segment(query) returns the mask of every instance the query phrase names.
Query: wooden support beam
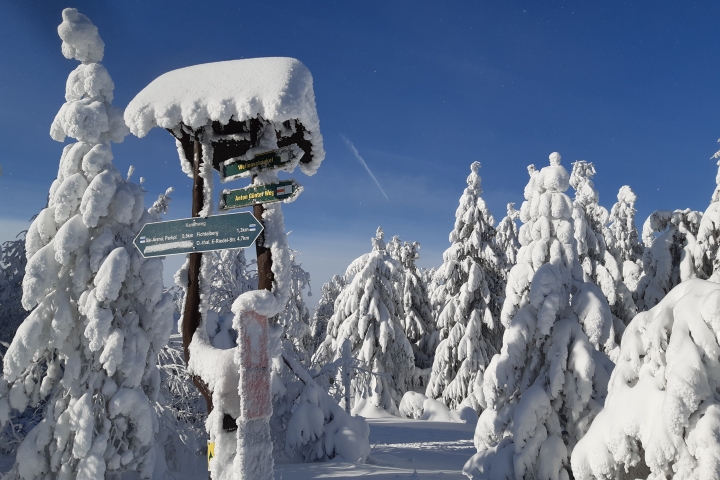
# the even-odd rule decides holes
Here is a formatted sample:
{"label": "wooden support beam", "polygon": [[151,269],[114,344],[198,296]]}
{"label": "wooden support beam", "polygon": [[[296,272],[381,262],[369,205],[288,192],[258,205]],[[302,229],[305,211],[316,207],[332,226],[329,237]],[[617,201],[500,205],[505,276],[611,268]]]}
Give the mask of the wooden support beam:
{"label": "wooden support beam", "polygon": [[[183,349],[186,367],[189,363],[190,357],[189,346],[201,320],[200,303],[200,273],[202,261],[202,252],[189,253],[188,281],[182,325]],[[200,175],[203,161],[202,146],[197,133],[192,140],[193,152],[193,176],[192,199],[192,217],[198,217],[204,205],[204,180]],[[208,413],[213,409],[211,392],[205,383],[198,376],[193,376],[193,382],[205,399]]]}

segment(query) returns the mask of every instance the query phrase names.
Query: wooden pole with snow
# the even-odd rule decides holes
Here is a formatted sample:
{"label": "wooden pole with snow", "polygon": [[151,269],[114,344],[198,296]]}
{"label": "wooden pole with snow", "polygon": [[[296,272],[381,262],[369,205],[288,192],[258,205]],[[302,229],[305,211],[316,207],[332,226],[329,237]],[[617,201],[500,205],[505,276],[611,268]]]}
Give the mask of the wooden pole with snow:
{"label": "wooden pole with snow", "polygon": [[[169,72],[154,80],[131,101],[125,112],[125,121],[135,135],[142,138],[155,125],[169,130],[176,139],[182,168],[193,180],[193,217],[208,217],[212,206],[212,167],[219,171],[226,181],[253,176],[253,184],[274,198],[257,199],[254,209],[255,217],[266,227],[256,244],[258,267],[258,290],[241,294],[233,304],[233,327],[238,333],[237,348],[226,350],[215,348],[204,324],[206,289],[201,253],[190,253],[185,309],[183,316],[183,337],[188,370],[208,402],[208,430],[210,441],[214,443],[214,456],[208,467],[214,480],[271,480],[273,476],[272,444],[269,422],[272,413],[268,321],[284,310],[290,295],[290,256],[285,237],[283,217],[279,206],[263,207],[262,202],[292,202],[303,188],[293,181],[279,182],[278,171],[292,172],[297,166],[307,175],[314,174],[325,156],[316,110],[311,74],[301,62],[290,58],[258,58],[198,65]],[[224,197],[231,197],[237,207],[258,194],[242,190],[224,191]],[[220,208],[234,208],[223,200]]]}
{"label": "wooden pole with snow", "polygon": [[[199,252],[189,253],[188,268],[188,282],[182,322],[183,351],[186,366],[189,362],[190,356],[189,347],[194,334],[201,322],[200,287],[200,273],[203,253]],[[193,173],[192,204],[191,217],[199,217],[204,205],[204,180],[200,175],[203,161],[202,152],[202,145],[196,135],[192,140],[193,154]],[[193,382],[205,399],[208,413],[213,410],[212,396],[206,384],[198,376],[192,376]]]}

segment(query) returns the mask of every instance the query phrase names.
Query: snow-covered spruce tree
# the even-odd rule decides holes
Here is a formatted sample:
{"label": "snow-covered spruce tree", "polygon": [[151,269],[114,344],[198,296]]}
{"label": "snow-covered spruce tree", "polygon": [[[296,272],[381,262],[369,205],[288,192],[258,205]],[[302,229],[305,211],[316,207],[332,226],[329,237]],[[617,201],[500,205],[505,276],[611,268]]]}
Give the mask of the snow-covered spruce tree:
{"label": "snow-covered spruce tree", "polygon": [[310,274],[303,269],[296,256],[297,252],[291,250],[291,272],[290,297],[284,311],[277,316],[277,324],[283,326],[283,351],[292,354],[296,360],[305,366],[309,366],[312,353],[312,344],[309,311],[305,304],[303,297],[303,291],[307,287],[311,296]]}
{"label": "snow-covered spruce tree", "polygon": [[420,369],[426,369],[432,366],[434,353],[439,341],[439,337],[435,329],[427,287],[415,263],[419,256],[419,251],[420,246],[418,242],[404,242],[400,248],[400,254],[401,262],[404,268],[402,293],[403,307],[403,316],[402,323],[404,327],[406,336],[412,345],[415,358],[415,365]]}
{"label": "snow-covered spruce tree", "polygon": [[311,322],[311,343],[310,347],[312,352],[315,352],[324,339],[327,329],[327,325],[334,312],[334,304],[342,289],[345,285],[344,277],[335,274],[331,279],[322,286],[321,290],[322,292],[321,297],[313,315]]}
{"label": "snow-covered spruce tree", "polygon": [[79,141],[64,148],[58,174],[50,190],[48,207],[41,211],[28,231],[26,245],[28,260],[23,286],[22,305],[27,309],[35,308],[19,328],[4,360],[4,380],[9,388],[0,399],[0,421],[8,421],[8,407],[21,411],[47,398],[45,416],[20,444],[11,476],[23,478],[100,479],[133,470],[143,478],[152,478],[157,454],[163,455],[155,439],[159,424],[153,407],[160,389],[156,355],[166,343],[172,326],[172,298],[163,294],[161,259],[144,259],[131,243],[145,221],[159,221],[158,213],[144,211],[144,190],[122,177],[112,163],[111,141],[120,142],[128,132],[120,111],[111,106],[113,83],[101,63],[104,46],[93,23],[74,9],[64,9],[59,30],[64,55],[83,63],[68,76],[66,100],[51,127],[51,137],[62,142],[69,135]]}
{"label": "snow-covered spruce tree", "polygon": [[692,278],[675,287],[655,306],[648,311],[639,313],[628,326],[623,338],[620,359],[610,378],[605,406],[572,453],[572,471],[576,479],[633,479],[637,478],[710,479],[720,478],[720,350],[720,284]]}
{"label": "snow-covered spruce tree", "polygon": [[702,216],[701,212],[686,209],[671,211],[660,210],[653,212],[643,225],[642,238],[645,247],[642,260],[643,266],[643,274],[638,283],[635,295],[638,308],[642,312],[653,307],[671,290],[682,281],[697,277],[693,253],[696,248],[696,240]]}
{"label": "snow-covered spruce tree", "polygon": [[[205,328],[211,344],[216,348],[225,349],[234,348],[237,344],[237,333],[232,327],[234,315],[231,310],[232,303],[243,293],[257,289],[257,271],[252,268],[252,264],[247,263],[243,249],[228,249],[204,254],[208,263],[209,289],[207,311],[205,315]],[[184,274],[178,283],[181,288],[186,289],[187,283]]]}
{"label": "snow-covered spruce tree", "polygon": [[[273,415],[270,422],[274,445],[273,456],[275,462],[282,463],[315,462],[332,460],[364,463],[370,454],[369,433],[369,426],[362,416],[352,416],[342,409],[335,398],[331,397],[327,392],[290,353],[284,352],[280,355],[275,355],[273,361]],[[279,381],[278,368],[283,368],[281,375],[287,380]],[[275,340],[274,345],[279,346],[280,342]]]}
{"label": "snow-covered spruce tree", "polygon": [[499,223],[496,228],[496,232],[495,241],[500,251],[503,252],[503,260],[508,271],[517,261],[517,253],[521,246],[519,240],[519,231],[516,222],[519,218],[519,212],[514,207],[515,203],[507,203],[507,214]]}
{"label": "snow-covered spruce tree", "polygon": [[[703,278],[707,278],[715,282],[720,283],[720,258],[718,255],[718,249],[720,245],[720,168],[716,176],[716,188],[712,196],[710,205],[703,214],[698,230],[696,242],[693,252],[695,267],[698,277]],[[717,152],[713,158],[720,158],[720,152]],[[720,159],[717,164],[720,167]]]}
{"label": "snow-covered spruce tree", "polygon": [[636,195],[629,186],[622,186],[619,191],[617,197],[618,201],[613,206],[610,213],[608,229],[606,236],[607,248],[614,257],[621,270],[623,282],[631,292],[635,291],[642,272],[641,263],[643,252],[643,246],[640,242],[637,228],[634,220],[636,211],[634,206],[637,199]]}
{"label": "snow-covered spruce tree", "polygon": [[204,424],[207,416],[206,402],[194,384],[191,376],[187,371],[184,360],[181,334],[172,334],[167,345],[162,348],[158,356],[158,367],[160,371],[160,395],[156,406],[161,418],[158,442],[163,447],[169,470],[186,474],[194,473],[200,474],[207,469],[202,456],[207,445],[207,435]]}
{"label": "snow-covered spruce tree", "polygon": [[592,179],[596,172],[593,164],[582,159],[573,163],[573,168],[570,178],[570,184],[575,190],[575,198],[573,204],[573,212],[574,234],[577,246],[578,260],[582,267],[584,281],[599,286],[606,298],[612,312],[622,323],[616,322],[616,340],[618,344],[624,327],[638,311],[631,292],[622,281],[622,273],[618,263],[607,247],[605,237],[609,232],[606,227],[609,216],[607,210],[599,204],[599,194],[595,189]]}
{"label": "snow-covered spruce tree", "polygon": [[609,335],[612,321],[608,306],[599,288],[577,289],[585,285],[577,258],[572,219],[572,202],[564,192],[569,188],[569,174],[560,164],[560,154],[554,153],[549,156],[551,165],[538,171],[530,167],[531,178],[525,190],[525,201],[521,207],[520,249],[517,263],[510,271],[501,319],[506,327],[501,352],[493,357],[486,371],[482,388],[487,407],[481,414],[475,433],[475,443],[478,453],[466,463],[463,472],[474,479],[569,478],[569,460],[572,450],[602,406],[612,362],[600,351],[602,338],[594,349],[584,329]]}
{"label": "snow-covered spruce tree", "polygon": [[257,270],[253,266],[256,262],[247,263],[244,249],[227,249],[208,253],[211,266],[211,289],[209,299],[209,308],[221,315],[230,314],[233,301],[243,293],[257,288]]}
{"label": "snow-covered spruce tree", "polygon": [[494,220],[481,197],[481,179],[478,173],[480,162],[473,162],[467,181],[467,187],[460,199],[454,228],[450,235],[451,246],[443,253],[444,262],[435,275],[439,285],[436,294],[446,299],[437,321],[441,341],[437,348],[426,395],[434,399],[441,399],[449,408],[456,408],[466,400],[478,412],[486,406],[472,392],[481,385],[483,373],[493,355],[499,352],[502,341],[502,329],[499,320],[506,274],[501,252],[494,241],[495,231],[493,227]]}
{"label": "snow-covered spruce tree", "polygon": [[[27,259],[25,248],[25,232],[21,232],[14,240],[4,242],[0,247],[0,342],[10,343],[13,338],[18,327],[27,315],[21,303],[22,293],[22,280],[24,276]],[[6,351],[4,347],[0,347],[2,351]]]}
{"label": "snow-covered spruce tree", "polygon": [[397,414],[397,406],[402,396],[411,386],[415,367],[412,347],[405,334],[396,305],[401,305],[394,284],[402,274],[402,266],[387,254],[382,228],[378,228],[376,237],[372,239],[373,250],[352,262],[345,274],[348,281],[335,303],[335,311],[329,322],[325,339],[313,356],[313,365],[322,366],[341,357],[343,344],[346,339],[351,341],[352,356],[373,373],[368,384],[362,376],[354,376],[352,384],[352,395],[355,407],[368,401],[376,407]]}

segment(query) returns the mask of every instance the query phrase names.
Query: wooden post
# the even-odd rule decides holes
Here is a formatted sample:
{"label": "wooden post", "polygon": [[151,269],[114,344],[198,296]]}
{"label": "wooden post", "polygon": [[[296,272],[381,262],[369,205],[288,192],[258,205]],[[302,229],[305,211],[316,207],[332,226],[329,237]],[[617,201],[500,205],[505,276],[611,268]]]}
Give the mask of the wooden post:
{"label": "wooden post", "polygon": [[[189,253],[188,278],[188,285],[183,316],[182,328],[184,359],[187,367],[190,359],[189,346],[201,320],[200,305],[200,288],[199,284],[202,259],[202,252]],[[193,140],[193,176],[192,199],[192,217],[198,217],[204,205],[204,180],[200,175],[203,160],[201,144],[197,132]],[[213,407],[211,393],[205,383],[198,376],[193,376],[193,382],[206,400],[208,414],[212,411]]]}
{"label": "wooden post", "polygon": [[[274,278],[272,271],[272,258],[270,249],[265,246],[265,229],[256,240],[256,251],[258,275],[258,290],[266,290],[271,291]],[[262,218],[265,209],[262,204],[256,204],[253,208],[253,214],[264,227],[264,222]]]}

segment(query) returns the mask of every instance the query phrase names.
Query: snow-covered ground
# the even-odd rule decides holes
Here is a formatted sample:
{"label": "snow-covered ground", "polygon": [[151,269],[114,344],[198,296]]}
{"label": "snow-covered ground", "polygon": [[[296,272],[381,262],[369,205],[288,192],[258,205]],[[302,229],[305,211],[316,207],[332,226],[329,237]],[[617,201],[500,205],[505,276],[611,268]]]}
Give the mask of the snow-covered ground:
{"label": "snow-covered ground", "polygon": [[[461,472],[463,465],[476,451],[473,444],[474,423],[459,423],[416,420],[389,417],[385,418],[367,420],[370,425],[370,440],[372,447],[370,462],[366,464],[335,462],[275,465],[274,472],[275,480],[295,480],[340,479],[366,477],[378,480],[410,478],[417,479],[468,480]],[[202,473],[188,474],[173,472],[169,475],[175,480],[187,480],[205,478]]]}

